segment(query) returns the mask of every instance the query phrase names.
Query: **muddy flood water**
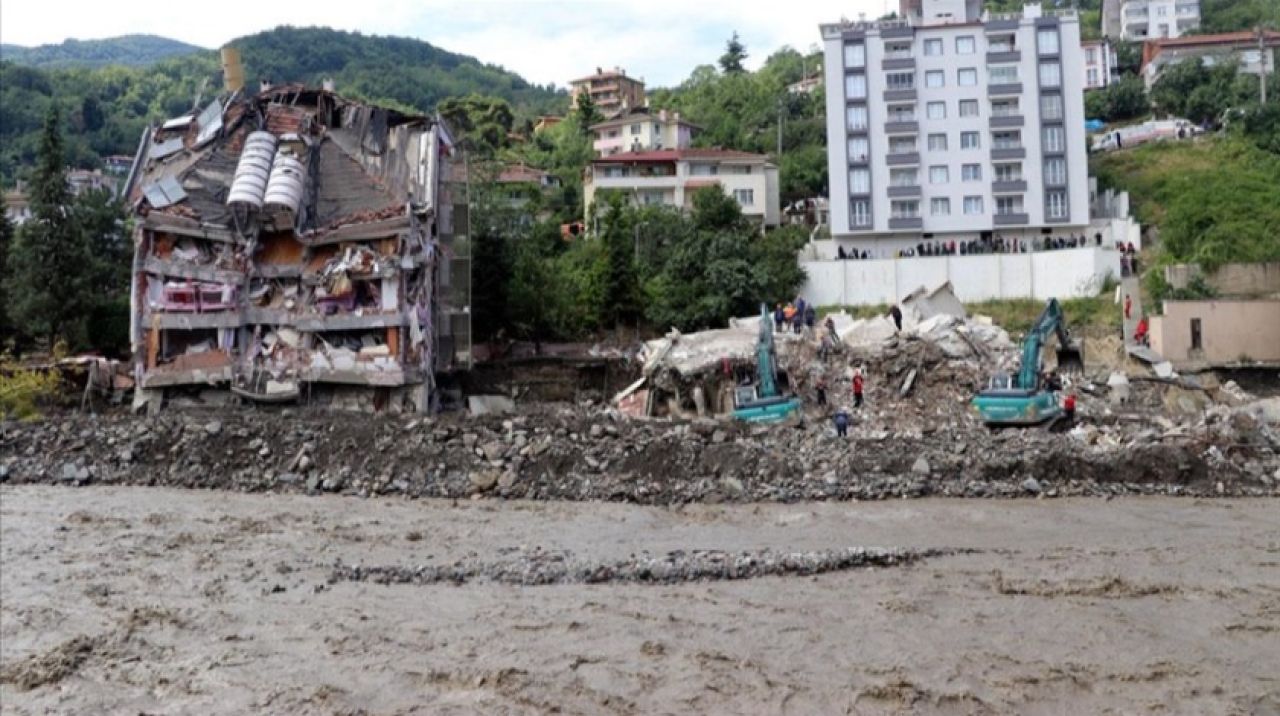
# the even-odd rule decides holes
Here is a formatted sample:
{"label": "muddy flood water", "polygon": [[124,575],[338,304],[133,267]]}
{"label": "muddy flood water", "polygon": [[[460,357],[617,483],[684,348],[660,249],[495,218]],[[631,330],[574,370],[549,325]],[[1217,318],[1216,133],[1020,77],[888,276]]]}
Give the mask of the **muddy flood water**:
{"label": "muddy flood water", "polygon": [[[927,500],[650,508],[622,504],[370,499],[130,488],[0,487],[0,708],[4,713],[565,714],[1280,714],[1280,500],[1175,499]],[[604,571],[598,580],[521,586],[521,573],[555,563],[621,566],[646,557],[706,550],[793,554],[881,547],[926,555],[885,566],[841,568],[823,573],[669,582],[612,581]],[[340,564],[411,570],[426,565],[458,567],[467,579],[392,584],[343,578]]]}

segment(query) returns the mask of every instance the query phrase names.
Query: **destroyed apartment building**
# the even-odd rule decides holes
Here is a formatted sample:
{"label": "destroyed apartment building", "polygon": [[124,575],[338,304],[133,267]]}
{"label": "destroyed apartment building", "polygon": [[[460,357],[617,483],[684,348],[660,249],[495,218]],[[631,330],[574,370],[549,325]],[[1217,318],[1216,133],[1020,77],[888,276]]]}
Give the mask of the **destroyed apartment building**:
{"label": "destroyed apartment building", "polygon": [[193,387],[227,389],[247,399],[272,403],[304,399],[363,408],[427,411],[436,399],[435,373],[452,367],[465,350],[468,310],[450,276],[459,272],[453,245],[453,193],[447,177],[455,144],[440,120],[349,101],[329,90],[287,84],[250,95],[239,89],[197,111],[145,131],[126,189],[135,219],[131,330],[139,405],[158,407],[166,393]]}

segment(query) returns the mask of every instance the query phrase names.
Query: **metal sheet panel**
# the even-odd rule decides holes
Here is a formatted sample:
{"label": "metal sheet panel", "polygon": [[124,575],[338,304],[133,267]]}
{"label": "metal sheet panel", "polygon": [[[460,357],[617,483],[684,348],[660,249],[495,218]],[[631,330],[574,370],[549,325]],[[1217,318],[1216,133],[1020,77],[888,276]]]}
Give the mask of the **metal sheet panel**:
{"label": "metal sheet panel", "polygon": [[201,113],[198,118],[199,132],[195,144],[196,148],[202,146],[215,137],[222,126],[222,117],[223,109],[221,103],[215,98]]}
{"label": "metal sheet panel", "polygon": [[187,195],[185,191],[174,177],[166,176],[156,182],[143,187],[143,192],[148,202],[155,208],[162,208],[177,203],[186,199]]}
{"label": "metal sheet panel", "polygon": [[177,153],[184,148],[183,137],[176,137],[152,145],[148,156],[151,159],[162,159]]}

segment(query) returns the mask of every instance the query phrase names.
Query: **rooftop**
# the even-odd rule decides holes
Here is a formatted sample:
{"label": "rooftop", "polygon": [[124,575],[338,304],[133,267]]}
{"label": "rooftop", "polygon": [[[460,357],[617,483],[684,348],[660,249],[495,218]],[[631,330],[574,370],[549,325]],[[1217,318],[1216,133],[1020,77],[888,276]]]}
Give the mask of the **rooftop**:
{"label": "rooftop", "polygon": [[693,160],[701,159],[716,160],[754,160],[767,161],[767,156],[759,154],[715,148],[690,148],[686,149],[672,149],[622,153],[594,159],[592,163],[599,164]]}
{"label": "rooftop", "polygon": [[697,129],[702,129],[702,127],[681,118],[678,112],[668,113],[664,110],[657,113],[652,112],[648,107],[641,107],[632,109],[606,120],[592,125],[588,128],[593,130],[626,124],[630,122],[642,119],[646,121],[655,120],[662,122],[673,122]]}
{"label": "rooftop", "polygon": [[[1145,65],[1165,50],[1187,49],[1222,48],[1239,47],[1243,49],[1257,46],[1258,34],[1253,31],[1236,32],[1185,36],[1170,38],[1148,40],[1143,43],[1143,53],[1142,64]],[[1263,31],[1264,45],[1271,47],[1280,47],[1280,31]]]}

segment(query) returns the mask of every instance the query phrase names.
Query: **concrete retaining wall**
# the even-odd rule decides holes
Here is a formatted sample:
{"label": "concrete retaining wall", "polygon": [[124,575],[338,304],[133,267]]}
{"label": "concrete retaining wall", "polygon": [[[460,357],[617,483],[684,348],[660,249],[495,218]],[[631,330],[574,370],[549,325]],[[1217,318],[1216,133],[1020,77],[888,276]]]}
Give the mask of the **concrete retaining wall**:
{"label": "concrete retaining wall", "polygon": [[[1239,263],[1225,264],[1213,273],[1204,275],[1205,282],[1221,296],[1263,296],[1280,294],[1280,262],[1260,262],[1258,263]],[[1195,275],[1204,273],[1197,264],[1177,264],[1165,268],[1165,278],[1171,286],[1177,289],[1186,288]]]}
{"label": "concrete retaining wall", "polygon": [[800,295],[817,306],[846,305],[874,305],[896,303],[922,286],[931,289],[950,280],[957,298],[964,302],[1026,298],[1045,300],[1096,296],[1108,275],[1119,277],[1119,254],[1112,248],[1075,249],[1023,254],[1000,254],[968,256],[922,257],[902,259],[801,261],[809,277]]}

